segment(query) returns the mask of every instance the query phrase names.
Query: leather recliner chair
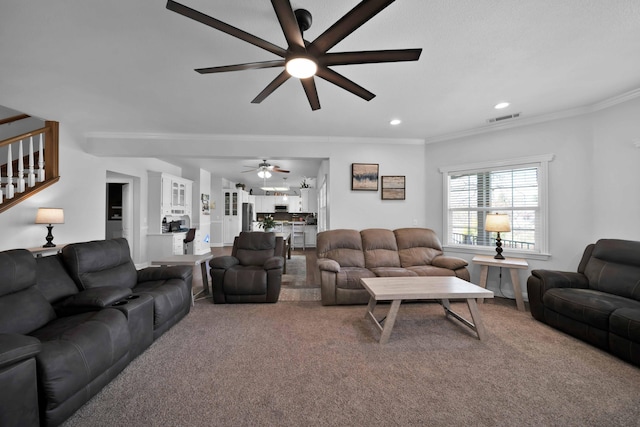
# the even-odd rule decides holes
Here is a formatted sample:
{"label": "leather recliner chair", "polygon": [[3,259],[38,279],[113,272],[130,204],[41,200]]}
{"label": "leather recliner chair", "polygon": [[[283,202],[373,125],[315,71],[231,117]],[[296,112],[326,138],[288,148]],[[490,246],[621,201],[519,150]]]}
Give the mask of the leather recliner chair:
{"label": "leather recliner chair", "polygon": [[273,303],[277,302],[280,292],[284,261],[283,254],[283,238],[271,232],[241,232],[239,236],[235,238],[231,256],[214,257],[210,262],[214,303],[261,303],[266,302]]}

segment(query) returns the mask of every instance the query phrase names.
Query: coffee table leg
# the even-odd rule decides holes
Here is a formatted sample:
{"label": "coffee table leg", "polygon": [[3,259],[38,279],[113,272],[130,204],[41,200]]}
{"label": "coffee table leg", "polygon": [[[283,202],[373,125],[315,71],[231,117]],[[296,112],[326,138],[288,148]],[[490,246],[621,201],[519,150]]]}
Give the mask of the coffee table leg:
{"label": "coffee table leg", "polygon": [[377,302],[373,296],[371,296],[368,304],[367,311],[365,315],[365,318],[369,316],[369,315],[373,316],[373,312],[375,308]]}
{"label": "coffee table leg", "polygon": [[382,330],[381,336],[379,340],[380,344],[386,344],[388,341],[395,322],[398,311],[402,300],[393,300],[388,314],[384,322],[384,326]]}
{"label": "coffee table leg", "polygon": [[485,330],[476,302],[476,298],[470,298],[466,300],[471,316],[472,321],[471,322],[452,310],[448,299],[443,299],[441,300],[445,313],[446,317],[450,315],[458,320],[464,325],[476,332],[480,340],[484,340],[486,336]]}
{"label": "coffee table leg", "polygon": [[467,303],[478,337],[481,341],[486,338],[486,334],[485,330],[475,299],[471,298],[467,299]]}

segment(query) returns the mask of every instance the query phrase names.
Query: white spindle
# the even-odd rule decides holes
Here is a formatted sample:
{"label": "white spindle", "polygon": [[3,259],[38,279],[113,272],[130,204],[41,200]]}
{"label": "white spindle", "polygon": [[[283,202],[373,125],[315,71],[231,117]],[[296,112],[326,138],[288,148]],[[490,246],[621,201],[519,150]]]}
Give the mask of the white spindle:
{"label": "white spindle", "polygon": [[30,188],[35,186],[36,177],[35,179],[34,169],[34,165],[33,144],[33,137],[30,137],[29,144],[29,167],[27,179],[27,184]]}
{"label": "white spindle", "polygon": [[24,168],[23,151],[23,142],[21,139],[19,142],[19,153],[17,161],[18,161],[17,189],[18,193],[23,193],[25,190]]}
{"label": "white spindle", "polygon": [[12,154],[12,146],[8,144],[8,152],[7,159],[8,157],[7,166],[7,185],[5,186],[6,196],[7,199],[13,199],[15,190],[13,182],[13,172],[12,161],[13,163]]}
{"label": "white spindle", "polygon": [[44,135],[40,134],[39,142],[39,146],[38,167],[39,167],[38,172],[38,178],[39,182],[44,182],[45,180],[44,160],[43,141],[43,136]]}

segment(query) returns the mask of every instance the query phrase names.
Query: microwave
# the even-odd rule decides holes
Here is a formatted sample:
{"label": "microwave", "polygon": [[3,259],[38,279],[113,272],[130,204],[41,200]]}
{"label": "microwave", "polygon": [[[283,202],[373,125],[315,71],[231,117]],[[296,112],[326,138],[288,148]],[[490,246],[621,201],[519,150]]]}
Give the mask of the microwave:
{"label": "microwave", "polygon": [[274,211],[277,212],[283,212],[287,213],[288,211],[288,205],[275,205],[274,207]]}

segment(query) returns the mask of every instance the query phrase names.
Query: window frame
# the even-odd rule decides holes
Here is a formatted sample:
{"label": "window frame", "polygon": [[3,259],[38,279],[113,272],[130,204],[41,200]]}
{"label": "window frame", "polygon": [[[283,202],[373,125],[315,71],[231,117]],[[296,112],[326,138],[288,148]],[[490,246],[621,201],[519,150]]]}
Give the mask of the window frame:
{"label": "window frame", "polygon": [[549,250],[548,197],[548,174],[549,164],[554,158],[553,153],[544,155],[534,156],[449,166],[438,168],[442,175],[443,195],[443,248],[449,251],[454,252],[481,254],[490,254],[495,253],[495,248],[492,249],[488,246],[481,246],[449,243],[449,178],[451,174],[457,174],[487,172],[503,169],[515,169],[525,167],[535,167],[539,169],[538,192],[539,201],[538,206],[540,218],[538,226],[540,230],[536,229],[536,244],[538,249],[534,251],[508,248],[506,256],[515,256],[524,258],[545,260],[551,257]]}

